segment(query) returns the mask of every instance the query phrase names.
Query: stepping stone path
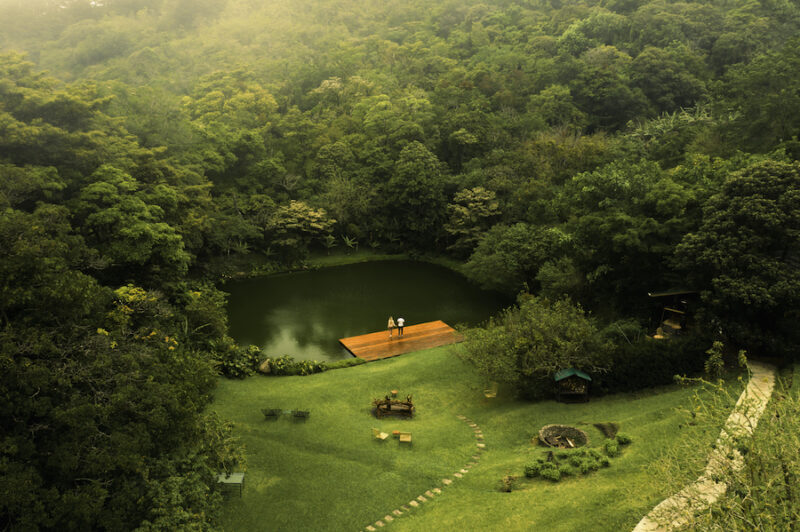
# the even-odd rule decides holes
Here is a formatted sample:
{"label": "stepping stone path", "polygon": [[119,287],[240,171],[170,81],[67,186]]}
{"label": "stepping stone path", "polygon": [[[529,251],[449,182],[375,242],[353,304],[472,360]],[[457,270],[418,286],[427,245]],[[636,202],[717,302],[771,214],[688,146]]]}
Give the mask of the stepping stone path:
{"label": "stepping stone path", "polygon": [[[410,501],[407,505],[403,505],[391,512],[395,517],[388,514],[376,522],[365,527],[365,531],[374,532],[379,528],[385,527],[393,521],[404,514],[409,512],[414,508],[420,507],[422,503],[428,502],[436,496],[442,494],[442,489],[452,484],[454,480],[450,478],[444,478],[441,482],[442,487],[435,487],[426,491],[415,499]],[[473,430],[476,441],[476,451],[481,452],[486,451],[486,445],[484,441],[484,436],[479,426],[467,417],[462,415],[456,415],[458,419],[468,424]],[[466,465],[452,476],[456,479],[463,478],[464,474],[468,473],[471,468],[477,465],[481,457],[481,454],[474,454]]]}

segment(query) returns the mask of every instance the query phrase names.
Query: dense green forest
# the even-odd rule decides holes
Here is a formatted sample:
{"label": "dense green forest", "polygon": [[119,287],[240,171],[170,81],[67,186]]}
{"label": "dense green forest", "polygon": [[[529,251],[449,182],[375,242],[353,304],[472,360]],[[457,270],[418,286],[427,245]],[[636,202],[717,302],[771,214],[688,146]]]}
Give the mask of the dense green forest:
{"label": "dense green forest", "polygon": [[457,259],[474,281],[513,294],[525,289],[555,299],[564,295],[608,320],[629,319],[647,326],[647,291],[681,285],[702,291],[701,328],[750,353],[789,358],[796,349],[800,277],[800,6],[790,0],[751,1],[575,0],[396,1],[362,0],[0,0],[0,512],[0,529],[213,529],[220,500],[212,475],[242,459],[225,423],[206,412],[218,372],[239,375],[255,355],[228,337],[223,295],[214,283],[243,268],[263,273],[301,266],[311,254],[353,247]]}

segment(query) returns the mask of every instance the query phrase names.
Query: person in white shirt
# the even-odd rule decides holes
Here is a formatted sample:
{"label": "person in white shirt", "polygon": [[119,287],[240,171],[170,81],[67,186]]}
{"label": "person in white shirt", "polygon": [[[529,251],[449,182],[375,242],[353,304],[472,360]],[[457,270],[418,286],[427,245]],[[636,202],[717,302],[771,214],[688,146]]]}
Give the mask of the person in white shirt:
{"label": "person in white shirt", "polygon": [[397,319],[398,337],[402,337],[403,335],[404,323],[405,319],[401,317]]}

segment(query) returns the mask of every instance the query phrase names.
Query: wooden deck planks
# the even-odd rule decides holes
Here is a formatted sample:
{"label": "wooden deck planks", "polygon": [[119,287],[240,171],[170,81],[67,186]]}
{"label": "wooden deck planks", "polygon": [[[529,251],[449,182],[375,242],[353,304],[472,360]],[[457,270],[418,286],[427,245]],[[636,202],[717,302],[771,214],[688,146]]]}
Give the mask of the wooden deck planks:
{"label": "wooden deck planks", "polygon": [[441,320],[406,326],[402,339],[397,336],[396,329],[390,341],[388,330],[340,339],[339,342],[350,352],[357,357],[370,361],[396,356],[410,352],[459,342],[463,339],[456,331]]}

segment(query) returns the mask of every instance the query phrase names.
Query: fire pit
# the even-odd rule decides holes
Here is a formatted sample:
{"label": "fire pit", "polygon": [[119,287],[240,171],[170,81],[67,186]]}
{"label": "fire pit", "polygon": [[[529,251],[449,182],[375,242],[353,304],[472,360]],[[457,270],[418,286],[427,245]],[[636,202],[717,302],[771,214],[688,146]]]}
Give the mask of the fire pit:
{"label": "fire pit", "polygon": [[552,424],[541,428],[539,432],[539,440],[546,445],[550,447],[561,448],[574,448],[583,446],[588,443],[588,437],[585,432],[574,427],[564,425]]}

